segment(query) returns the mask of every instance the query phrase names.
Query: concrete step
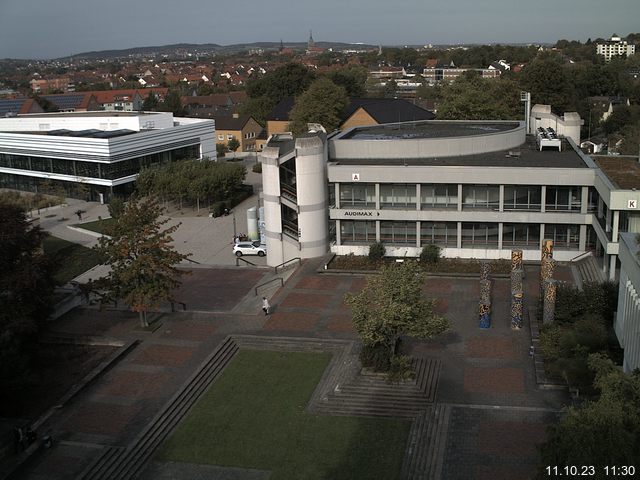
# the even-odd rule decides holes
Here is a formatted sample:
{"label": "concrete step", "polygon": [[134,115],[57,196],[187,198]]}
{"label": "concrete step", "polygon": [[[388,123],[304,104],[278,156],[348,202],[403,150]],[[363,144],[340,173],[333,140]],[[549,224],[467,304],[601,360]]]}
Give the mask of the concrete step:
{"label": "concrete step", "polygon": [[130,479],[134,477],[150,457],[153,452],[167,436],[214,380],[223,370],[239,349],[238,345],[229,336],[212,354],[203,365],[184,385],[172,398],[150,424],[136,439],[129,448],[120,455],[104,462],[104,466],[91,472],[84,478],[88,480]]}
{"label": "concrete step", "polygon": [[598,259],[597,259],[591,255],[575,263],[575,265],[579,274],[581,278],[581,283],[592,282],[598,283],[602,282],[606,280],[605,276],[602,270],[598,264]]}
{"label": "concrete step", "polygon": [[413,437],[410,436],[410,443],[403,463],[402,478],[409,480],[439,480],[441,476],[442,464],[451,410],[449,405],[437,404],[430,412],[422,414],[424,418],[417,417],[412,428]]}
{"label": "concrete step", "polygon": [[99,478],[108,467],[111,464],[116,461],[117,457],[121,455],[124,451],[124,447],[114,446],[107,446],[102,450],[100,455],[75,479],[78,480],[88,480],[94,478]]}
{"label": "concrete step", "polygon": [[414,418],[418,411],[414,410],[395,410],[384,407],[385,408],[370,406],[338,405],[328,405],[324,406],[318,406],[316,413],[319,414],[335,416],[366,416],[375,417],[398,418]]}

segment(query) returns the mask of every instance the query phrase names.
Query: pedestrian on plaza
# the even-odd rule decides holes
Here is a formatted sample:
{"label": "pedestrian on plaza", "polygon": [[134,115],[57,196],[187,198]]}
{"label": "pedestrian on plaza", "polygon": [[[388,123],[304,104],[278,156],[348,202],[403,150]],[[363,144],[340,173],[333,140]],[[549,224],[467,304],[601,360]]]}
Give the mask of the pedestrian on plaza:
{"label": "pedestrian on plaza", "polygon": [[78,217],[78,220],[82,220],[82,209],[81,211],[80,209],[75,212]]}
{"label": "pedestrian on plaza", "polygon": [[268,299],[265,297],[263,297],[262,300],[262,309],[265,315],[265,316],[269,314],[270,306]]}

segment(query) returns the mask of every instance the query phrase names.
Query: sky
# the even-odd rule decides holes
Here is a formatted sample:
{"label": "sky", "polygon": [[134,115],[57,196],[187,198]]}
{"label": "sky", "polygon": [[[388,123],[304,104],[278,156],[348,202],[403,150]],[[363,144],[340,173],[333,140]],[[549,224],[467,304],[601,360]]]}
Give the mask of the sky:
{"label": "sky", "polygon": [[382,46],[470,43],[552,43],[560,39],[585,41],[589,38],[609,38],[614,32],[623,35],[640,31],[640,0],[262,0],[153,0],[146,2],[126,0],[0,0],[0,58],[50,59],[91,51],[185,43],[214,43],[224,45],[265,41],[306,42],[311,29],[315,41],[359,42]]}

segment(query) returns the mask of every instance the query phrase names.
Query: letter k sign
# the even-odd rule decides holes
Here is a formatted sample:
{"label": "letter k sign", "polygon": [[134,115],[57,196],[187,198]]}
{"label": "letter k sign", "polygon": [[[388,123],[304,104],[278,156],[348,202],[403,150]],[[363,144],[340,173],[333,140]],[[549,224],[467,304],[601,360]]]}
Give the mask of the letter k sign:
{"label": "letter k sign", "polygon": [[637,207],[637,200],[628,200],[628,208],[631,209],[636,209]]}

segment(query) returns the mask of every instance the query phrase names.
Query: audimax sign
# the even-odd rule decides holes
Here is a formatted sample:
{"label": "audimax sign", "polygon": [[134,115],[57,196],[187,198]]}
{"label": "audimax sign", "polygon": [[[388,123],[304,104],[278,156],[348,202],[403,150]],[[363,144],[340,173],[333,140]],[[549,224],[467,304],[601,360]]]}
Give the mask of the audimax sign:
{"label": "audimax sign", "polygon": [[[362,217],[372,217],[374,216],[374,212],[370,211],[354,210],[356,211],[345,211],[343,216]],[[375,212],[377,217],[381,214],[379,212]]]}

